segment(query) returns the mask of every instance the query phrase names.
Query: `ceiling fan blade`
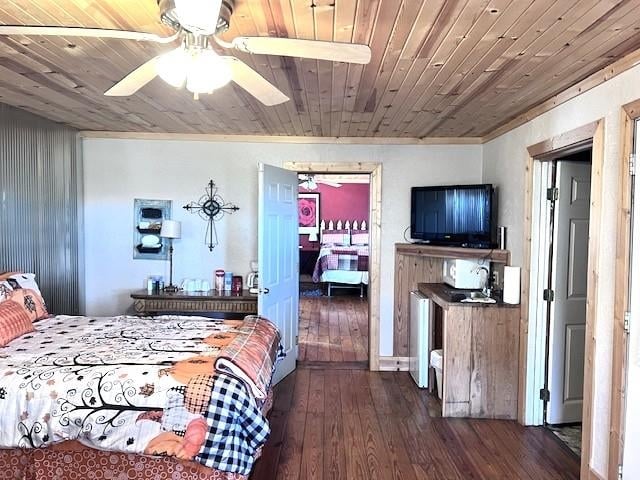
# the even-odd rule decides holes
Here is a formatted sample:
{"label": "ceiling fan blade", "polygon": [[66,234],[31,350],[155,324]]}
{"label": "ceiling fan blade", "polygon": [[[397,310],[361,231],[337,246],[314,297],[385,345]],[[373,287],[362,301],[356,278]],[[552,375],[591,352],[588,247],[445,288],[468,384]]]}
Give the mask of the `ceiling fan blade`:
{"label": "ceiling fan blade", "polygon": [[317,179],[319,180],[316,180],[317,183],[321,183],[329,186],[337,188],[342,187],[342,184],[340,183],[323,180]]}
{"label": "ceiling fan blade", "polygon": [[113,86],[104,93],[105,96],[129,96],[135,93],[156,77],[157,73],[156,64],[158,57],[154,57],[134,70]]}
{"label": "ceiling fan blade", "polygon": [[253,69],[236,57],[227,56],[222,58],[227,61],[232,71],[232,80],[267,106],[277,105],[285,102],[289,100],[287,96]]}
{"label": "ceiling fan blade", "polygon": [[11,35],[40,36],[84,37],[99,38],[103,38],[124,39],[140,41],[146,41],[165,44],[174,41],[178,36],[180,32],[168,37],[161,37],[155,34],[149,33],[111,29],[53,26],[30,26],[0,25],[0,35],[5,36]]}
{"label": "ceiling fan blade", "polygon": [[353,63],[366,64],[370,62],[371,56],[371,49],[366,45],[321,41],[270,37],[236,37],[231,44],[234,48],[246,53],[275,55]]}

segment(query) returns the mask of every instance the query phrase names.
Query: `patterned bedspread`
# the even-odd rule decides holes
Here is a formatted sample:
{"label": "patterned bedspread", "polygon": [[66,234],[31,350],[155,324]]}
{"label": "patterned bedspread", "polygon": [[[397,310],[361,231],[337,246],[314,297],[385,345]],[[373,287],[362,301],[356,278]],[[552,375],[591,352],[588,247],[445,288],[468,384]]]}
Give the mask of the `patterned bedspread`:
{"label": "patterned bedspread", "polygon": [[320,251],[318,259],[315,266],[312,278],[314,282],[319,282],[324,271],[331,270],[358,271],[368,271],[369,251],[369,246],[323,246]]}
{"label": "patterned bedspread", "polygon": [[[25,447],[40,447],[75,439],[87,446],[105,450],[154,455],[168,455],[199,462],[215,469],[248,475],[258,450],[268,437],[269,427],[260,407],[265,398],[252,392],[267,392],[278,350],[279,335],[271,323],[258,317],[248,317],[243,321],[226,321],[177,316],[153,318],[124,317],[102,318],[58,316],[35,323],[36,331],[14,340],[0,352],[0,448]],[[217,371],[215,365],[218,358],[237,359],[246,379]]]}

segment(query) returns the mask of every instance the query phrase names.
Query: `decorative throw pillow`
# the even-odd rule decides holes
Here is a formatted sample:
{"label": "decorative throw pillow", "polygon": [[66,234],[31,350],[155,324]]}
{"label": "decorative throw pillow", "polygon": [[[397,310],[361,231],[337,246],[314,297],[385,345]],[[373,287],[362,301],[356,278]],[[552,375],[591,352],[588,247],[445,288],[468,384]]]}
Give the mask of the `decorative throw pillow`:
{"label": "decorative throw pillow", "polygon": [[369,232],[366,230],[351,230],[351,245],[369,245]]}
{"label": "decorative throw pillow", "polygon": [[339,230],[324,230],[322,233],[322,244],[330,244],[344,246],[350,246],[350,238],[349,231],[345,229]]}
{"label": "decorative throw pillow", "polygon": [[35,331],[29,313],[19,304],[11,300],[7,301],[0,303],[0,346],[6,346],[12,340],[27,333]]}
{"label": "decorative throw pillow", "polygon": [[32,322],[38,320],[45,318],[49,315],[40,295],[33,290],[29,289],[19,289],[12,291],[9,300],[19,304],[23,307],[28,314]]}

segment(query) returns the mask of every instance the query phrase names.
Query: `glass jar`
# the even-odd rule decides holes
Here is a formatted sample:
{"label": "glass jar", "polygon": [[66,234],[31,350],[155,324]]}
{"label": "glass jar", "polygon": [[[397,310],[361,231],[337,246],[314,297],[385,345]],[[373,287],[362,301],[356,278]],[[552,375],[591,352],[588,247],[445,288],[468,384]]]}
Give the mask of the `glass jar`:
{"label": "glass jar", "polygon": [[214,281],[215,289],[219,292],[223,291],[224,289],[224,283],[225,271],[221,269],[216,269],[215,272]]}

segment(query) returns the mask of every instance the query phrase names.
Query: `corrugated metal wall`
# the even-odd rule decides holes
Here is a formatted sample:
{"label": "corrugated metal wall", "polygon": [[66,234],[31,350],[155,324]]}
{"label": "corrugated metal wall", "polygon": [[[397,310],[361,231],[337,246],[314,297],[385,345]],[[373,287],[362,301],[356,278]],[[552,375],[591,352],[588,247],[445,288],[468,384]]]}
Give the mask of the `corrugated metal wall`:
{"label": "corrugated metal wall", "polygon": [[0,270],[19,270],[36,273],[38,282],[50,312],[75,314],[81,311],[80,284],[82,259],[79,232],[81,228],[81,150],[76,130],[66,127],[0,103]]}

